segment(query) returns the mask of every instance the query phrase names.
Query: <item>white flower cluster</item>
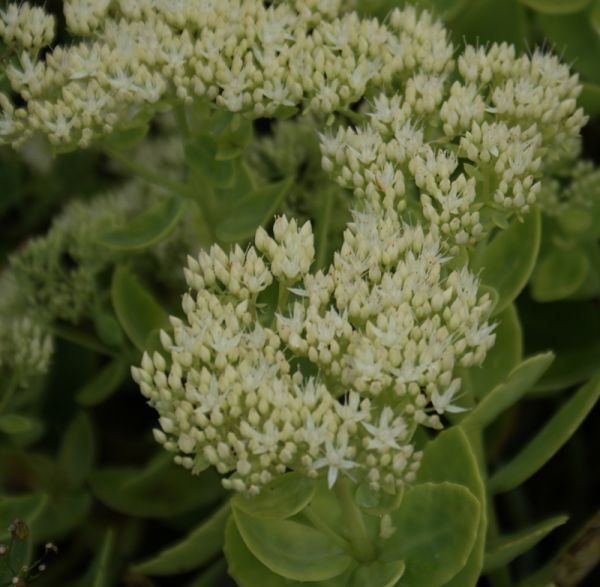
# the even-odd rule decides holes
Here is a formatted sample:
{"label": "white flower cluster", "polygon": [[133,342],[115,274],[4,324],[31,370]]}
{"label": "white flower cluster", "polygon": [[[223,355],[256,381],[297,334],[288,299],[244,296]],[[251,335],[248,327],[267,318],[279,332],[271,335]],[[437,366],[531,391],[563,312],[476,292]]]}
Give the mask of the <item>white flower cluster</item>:
{"label": "white flower cluster", "polygon": [[[419,16],[414,9],[392,11],[388,27],[373,20],[362,20],[354,13],[340,14],[341,1],[318,2],[306,0],[265,5],[261,0],[180,0],[173,2],[150,0],[121,0],[94,2],[87,0],[72,0],[64,4],[67,22],[74,33],[88,35],[83,42],[56,47],[39,61],[23,54],[6,68],[14,90],[27,102],[26,107],[15,108],[3,98],[3,119],[0,125],[0,140],[19,145],[38,130],[58,146],[84,146],[124,125],[128,127],[177,101],[190,102],[201,97],[231,111],[243,111],[254,117],[277,115],[300,106],[309,111],[328,113],[349,108],[373,88],[393,90],[395,82],[410,76],[415,69],[437,76],[451,67],[452,48],[444,28],[426,13]],[[414,91],[429,91],[427,85]],[[426,96],[415,100],[431,102]]]}
{"label": "white flower cluster", "polygon": [[468,47],[460,57],[450,85],[448,71],[455,66],[449,59],[443,71],[433,73],[420,67],[406,80],[404,90],[395,95],[380,94],[364,112],[365,124],[338,128],[337,132],[322,134],[323,167],[334,174],[340,184],[353,190],[357,196],[366,198],[370,206],[413,210],[420,222],[425,221],[438,231],[454,252],[461,246],[474,243],[483,236],[491,221],[492,211],[506,215],[527,213],[540,189],[540,172],[544,162],[576,151],[579,131],[587,119],[575,103],[580,90],[577,78],[553,56],[537,52],[530,56],[517,57],[513,47],[494,44],[487,50]]}
{"label": "white flower cluster", "polygon": [[30,308],[24,309],[22,296],[11,271],[5,271],[0,279],[0,366],[9,369],[17,384],[21,386],[26,386],[30,380],[36,376],[46,373],[49,367],[54,348],[52,337],[42,323],[31,313]]}
{"label": "white flower cluster", "polygon": [[[590,161],[578,161],[569,169],[568,173],[560,178],[554,177],[545,178],[542,184],[542,190],[539,199],[545,213],[550,216],[560,218],[573,209],[582,210],[591,221],[590,211],[600,207],[600,169]],[[568,180],[567,186],[564,181]]]}
{"label": "white flower cluster", "polygon": [[[133,377],[160,417],[156,439],[175,455],[176,461],[194,472],[212,463],[225,477],[225,487],[254,494],[275,476],[291,468],[316,477],[326,470],[330,487],[342,472],[358,481],[366,480],[374,490],[393,491],[414,479],[420,456],[410,442],[417,424],[441,428],[440,414],[461,410],[454,403],[461,387],[456,367],[479,364],[494,341],[493,327],[486,322],[491,303],[488,295],[478,295],[478,281],[467,269],[451,270],[448,258],[441,257],[438,237],[404,225],[392,212],[383,216],[372,211],[356,213],[332,266],[325,272],[307,273],[315,255],[310,223],[300,226],[282,216],[275,221],[273,238],[260,228],[256,235],[256,246],[244,251],[237,246],[228,254],[216,245],[189,261],[185,274],[191,291],[183,297],[184,320],[172,317],[173,335],[162,332],[162,343],[169,356],[145,354],[141,366],[132,368]],[[280,297],[275,318],[263,310],[264,301],[277,282]],[[298,366],[308,359],[314,374],[303,373]]]}
{"label": "white flower cluster", "polygon": [[53,16],[46,13],[43,8],[32,6],[27,2],[20,2],[19,4],[11,3],[7,5],[5,9],[0,9],[0,36],[5,44],[18,50],[23,50],[25,55],[29,52],[36,52],[43,47],[48,45],[53,41],[55,32],[55,20]]}

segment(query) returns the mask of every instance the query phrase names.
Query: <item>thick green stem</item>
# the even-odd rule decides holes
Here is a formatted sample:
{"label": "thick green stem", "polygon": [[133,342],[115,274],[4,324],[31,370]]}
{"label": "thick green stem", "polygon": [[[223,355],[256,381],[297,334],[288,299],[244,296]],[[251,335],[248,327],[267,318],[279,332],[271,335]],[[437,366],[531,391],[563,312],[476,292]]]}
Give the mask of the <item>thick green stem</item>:
{"label": "thick green stem", "polygon": [[336,480],[335,490],[342,512],[343,519],[347,525],[348,533],[348,539],[352,548],[355,557],[362,562],[367,563],[374,561],[376,557],[375,549],[368,535],[362,514],[355,502],[348,479],[341,477]]}

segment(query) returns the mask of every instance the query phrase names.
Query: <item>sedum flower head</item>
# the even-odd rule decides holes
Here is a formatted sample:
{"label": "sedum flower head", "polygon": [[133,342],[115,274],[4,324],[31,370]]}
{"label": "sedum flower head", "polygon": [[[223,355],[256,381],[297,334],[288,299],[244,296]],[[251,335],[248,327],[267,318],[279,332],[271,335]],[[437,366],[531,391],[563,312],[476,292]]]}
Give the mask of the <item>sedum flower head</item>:
{"label": "sedum flower head", "polygon": [[5,271],[0,278],[0,367],[10,370],[18,385],[26,386],[32,378],[46,373],[49,368],[53,352],[53,340],[46,327],[44,322],[40,320],[38,315],[29,308],[25,307],[13,274],[9,271]]}
{"label": "sedum flower head", "polygon": [[[132,368],[133,377],[160,418],[155,437],[184,466],[196,472],[211,464],[224,476],[224,487],[256,494],[264,484],[291,468],[313,477],[325,475],[331,487],[341,474],[369,483],[373,489],[392,492],[414,479],[420,456],[410,441],[418,424],[441,428],[440,415],[460,409],[455,403],[461,390],[456,368],[480,363],[494,341],[493,327],[486,321],[491,305],[488,295],[479,295],[477,278],[466,269],[452,270],[449,258],[442,255],[438,236],[403,224],[392,212],[383,216],[372,210],[358,211],[345,233],[343,246],[328,271],[308,272],[314,256],[312,228],[281,217],[275,221],[272,237],[259,228],[255,245],[245,251],[236,245],[228,254],[217,245],[189,260],[185,273],[190,290],[183,298],[184,319],[172,317],[173,334],[161,333],[165,353],[145,354],[141,366]],[[274,318],[265,308],[264,301],[276,284],[279,289],[279,306]]]}
{"label": "sedum flower head", "polygon": [[386,92],[372,98],[364,109],[361,122],[321,134],[323,167],[332,173],[340,185],[352,189],[358,197],[366,199],[371,207],[405,209],[407,215],[437,231],[452,252],[481,240],[496,219],[525,214],[536,200],[543,171],[577,150],[579,131],[586,119],[575,103],[580,90],[577,78],[553,56],[537,52],[530,56],[517,57],[512,46],[494,44],[487,50],[467,47],[456,63],[450,60],[446,69],[434,73],[419,69],[407,79],[403,90],[393,95]]}
{"label": "sedum flower head", "polygon": [[0,9],[0,36],[6,45],[25,52],[36,52],[43,47],[49,45],[54,39],[56,22],[53,16],[46,13],[43,8],[32,6],[26,1],[17,3],[9,3],[4,9]]}

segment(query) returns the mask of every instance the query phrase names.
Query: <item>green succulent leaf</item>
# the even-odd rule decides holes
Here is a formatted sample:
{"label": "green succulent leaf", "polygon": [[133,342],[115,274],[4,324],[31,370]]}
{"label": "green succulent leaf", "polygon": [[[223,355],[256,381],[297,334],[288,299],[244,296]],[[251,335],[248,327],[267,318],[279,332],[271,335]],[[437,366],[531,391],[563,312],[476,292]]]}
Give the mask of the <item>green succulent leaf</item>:
{"label": "green succulent leaf", "polygon": [[539,12],[547,14],[567,14],[581,11],[589,5],[591,0],[518,0],[523,4]]}
{"label": "green succulent leaf", "polygon": [[540,210],[535,208],[520,222],[515,222],[506,230],[500,232],[493,237],[491,241],[478,250],[472,261],[472,271],[481,271],[481,278],[483,283],[494,288],[499,293],[499,299],[494,310],[495,315],[499,314],[513,301],[526,285],[535,266],[540,244],[541,230]]}
{"label": "green succulent leaf", "polygon": [[510,373],[522,360],[523,353],[522,330],[518,314],[514,304],[510,304],[494,319],[497,323],[495,344],[487,354],[482,366],[470,368],[465,374],[465,379],[475,398],[480,399],[487,395],[490,391],[504,380],[506,373]]}
{"label": "green succulent leaf", "polygon": [[225,188],[230,186],[234,182],[235,176],[235,166],[231,160],[218,160],[217,158],[219,147],[217,140],[212,136],[207,134],[197,136],[189,140],[185,146],[185,157],[193,178],[197,178],[196,184],[206,182],[211,188]]}
{"label": "green succulent leaf", "polygon": [[33,523],[33,533],[37,541],[58,541],[82,523],[87,516],[92,506],[93,499],[86,488],[73,492],[61,491],[50,496],[47,505]]}
{"label": "green succulent leaf", "polygon": [[212,559],[222,550],[225,526],[230,514],[230,507],[228,501],[208,519],[194,529],[182,540],[176,544],[166,548],[157,555],[146,561],[134,566],[134,572],[151,575],[167,575],[183,573],[200,567]]}
{"label": "green succulent leaf", "polygon": [[393,561],[385,563],[376,562],[370,565],[362,565],[357,568],[352,576],[350,586],[353,587],[395,587],[405,571],[406,566],[403,561]]}
{"label": "green succulent leaf", "polygon": [[140,143],[146,136],[149,130],[149,123],[141,123],[137,125],[112,132],[102,143],[106,149],[113,149],[121,151],[126,151],[131,149]]}
{"label": "green succulent leaf", "polygon": [[145,350],[148,338],[152,330],[169,327],[169,317],[154,297],[145,287],[133,272],[124,266],[118,266],[114,271],[112,283],[111,294],[114,309],[118,319],[126,334],[139,350]]}
{"label": "green succulent leaf", "polygon": [[235,507],[233,511],[236,524],[246,545],[255,557],[273,572],[283,577],[297,581],[322,581],[334,578],[343,573],[353,561],[347,553],[327,536],[307,525],[290,520],[268,519],[253,516]]}
{"label": "green succulent leaf", "polygon": [[163,240],[171,234],[177,225],[186,207],[186,202],[182,197],[172,196],[161,200],[133,218],[124,226],[116,230],[109,231],[100,236],[99,243],[104,246],[121,251],[136,251],[146,249]]}
{"label": "green succulent leaf", "polygon": [[297,581],[293,581],[275,573],[257,559],[248,548],[241,536],[232,515],[226,524],[224,551],[230,576],[234,578],[239,587],[255,587],[259,585],[263,587],[282,587],[301,584]]}
{"label": "green succulent leaf", "polygon": [[533,299],[539,302],[557,301],[569,297],[582,285],[589,271],[589,262],[585,254],[576,248],[569,250],[554,250],[540,260],[532,276],[531,283],[531,294]]}
{"label": "green succulent leaf", "polygon": [[21,519],[31,528],[42,513],[48,502],[48,496],[43,493],[30,493],[25,495],[13,496],[4,495],[0,496],[0,543],[7,543],[10,537],[8,527],[17,519]]}
{"label": "green succulent leaf", "polygon": [[210,470],[198,476],[191,476],[189,472],[171,462],[168,454],[164,456],[162,454],[145,468],[140,470],[130,467],[115,467],[96,470],[90,477],[90,483],[93,494],[108,507],[122,513],[141,518],[169,518],[216,502],[223,493],[217,476]]}
{"label": "green succulent leaf", "polygon": [[59,453],[59,463],[67,474],[73,486],[77,488],[83,484],[93,469],[95,454],[95,443],[94,432],[90,418],[85,412],[81,411],[72,421],[65,431]]}
{"label": "green succulent leaf", "polygon": [[460,485],[445,482],[440,484],[426,483],[418,485],[407,491],[400,508],[391,514],[392,525],[397,529],[390,539],[383,541],[380,560],[384,562],[392,562],[400,558],[406,562],[406,570],[396,587],[439,587],[453,578],[465,565],[474,546],[478,531],[481,509],[480,503],[469,490]]}
{"label": "green succulent leaf", "polygon": [[493,572],[506,566],[516,558],[527,552],[551,532],[556,528],[564,524],[568,520],[568,516],[556,516],[512,534],[499,537],[492,540],[488,546],[484,562],[484,572],[487,573]]}
{"label": "green succulent leaf", "polygon": [[293,181],[293,177],[284,180],[257,188],[247,196],[239,200],[230,208],[216,227],[216,235],[222,242],[230,242],[241,241],[253,236],[257,228],[270,220],[291,188]]}
{"label": "green succulent leaf", "polygon": [[15,435],[27,433],[35,429],[37,423],[33,419],[22,415],[9,413],[7,414],[0,415],[0,433],[3,433],[7,435]]}
{"label": "green succulent leaf", "polygon": [[218,144],[216,156],[216,160],[224,160],[233,159],[241,155],[252,140],[253,134],[253,125],[252,121],[238,114],[234,115],[229,125],[218,135],[217,140]]}
{"label": "green succulent leaf", "polygon": [[120,359],[115,359],[109,363],[95,374],[89,381],[82,386],[75,396],[78,403],[83,406],[92,407],[100,404],[106,400],[116,392],[125,379],[128,374],[128,369],[126,364]]}
{"label": "green succulent leaf", "polygon": [[572,63],[575,69],[586,76],[588,82],[600,83],[600,70],[598,66],[598,58],[600,54],[600,37],[594,29],[586,12],[577,12],[579,13],[558,15],[548,14],[537,14],[537,21],[546,37],[552,42],[555,53],[562,56],[563,61]]}
{"label": "green succulent leaf", "polygon": [[86,586],[93,587],[111,587],[115,570],[111,563],[111,559],[115,551],[115,536],[114,531],[109,529],[105,533],[99,550],[82,581],[77,586],[82,587]]}
{"label": "green succulent leaf", "polygon": [[583,386],[567,401],[561,407],[534,438],[510,461],[499,469],[491,478],[489,482],[489,489],[496,493],[506,492],[520,485],[544,466],[573,434],[593,407],[600,396],[600,371],[588,383]]}
{"label": "green succulent leaf", "polygon": [[227,565],[225,560],[221,557],[215,562],[190,582],[186,584],[186,587],[218,587],[226,573]]}
{"label": "green succulent leaf", "polygon": [[481,429],[489,425],[501,414],[522,398],[540,378],[554,360],[554,354],[549,352],[530,357],[518,365],[508,376],[505,381],[496,386],[489,394],[485,396],[477,406],[462,420],[461,425],[468,429]]}
{"label": "green succulent leaf", "polygon": [[269,518],[288,518],[301,511],[312,499],[315,492],[315,481],[297,472],[291,472],[277,478],[261,490],[260,495],[253,497],[247,497],[240,494],[233,499],[234,507],[252,515]]}
{"label": "green succulent leaf", "polygon": [[425,447],[423,458],[417,477],[417,482],[451,482],[466,487],[480,503],[481,507],[476,540],[465,566],[449,582],[445,583],[445,587],[474,587],[479,579],[483,563],[487,525],[485,485],[480,473],[476,458],[470,442],[462,428],[456,426],[441,433]]}

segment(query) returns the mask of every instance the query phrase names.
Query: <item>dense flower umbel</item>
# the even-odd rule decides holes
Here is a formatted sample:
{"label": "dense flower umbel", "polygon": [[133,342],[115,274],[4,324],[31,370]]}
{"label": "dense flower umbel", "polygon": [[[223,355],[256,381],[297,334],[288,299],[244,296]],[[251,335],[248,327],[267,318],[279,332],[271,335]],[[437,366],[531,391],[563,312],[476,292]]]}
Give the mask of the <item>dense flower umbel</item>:
{"label": "dense flower umbel", "polygon": [[526,213],[540,189],[539,179],[543,165],[576,151],[579,131],[585,120],[582,110],[576,108],[576,98],[580,90],[577,80],[555,57],[537,52],[530,57],[517,57],[512,46],[494,45],[487,51],[470,47],[460,56],[452,85],[447,71],[431,74],[422,70],[408,78],[403,93],[391,96],[383,94],[373,99],[365,111],[366,121],[357,127],[339,128],[336,133],[323,133],[322,138],[323,166],[334,174],[340,184],[353,189],[358,196],[367,198],[372,206],[393,205],[409,211],[441,233],[454,252],[462,245],[473,244],[482,237],[496,215],[509,216],[514,212]]}
{"label": "dense flower umbel", "polygon": [[[420,457],[410,442],[417,424],[440,428],[439,415],[460,409],[454,403],[461,387],[455,368],[479,364],[494,341],[493,327],[485,321],[491,305],[488,295],[479,295],[477,279],[465,269],[452,271],[435,235],[405,225],[391,212],[383,216],[369,210],[358,213],[345,233],[343,247],[328,272],[308,273],[314,254],[312,230],[308,222],[301,227],[281,216],[275,221],[273,238],[259,228],[255,246],[244,250],[236,246],[228,255],[218,245],[190,260],[185,273],[191,291],[183,297],[184,320],[172,318],[174,335],[162,334],[162,344],[170,356],[144,354],[141,367],[131,370],[143,393],[160,414],[160,428],[155,431],[156,439],[177,456],[176,461],[195,471],[211,463],[225,476],[225,487],[256,494],[262,485],[291,468],[315,477],[325,472],[331,486],[342,473],[358,481],[367,480],[373,489],[392,491],[414,478]],[[274,318],[263,311],[262,296],[275,280],[279,282],[279,308]],[[298,364],[301,357],[313,364],[313,375],[302,374]]]}
{"label": "dense flower umbel", "polygon": [[[511,126],[521,125],[523,133],[535,124],[549,146],[556,147],[572,144],[585,118],[574,102],[579,90],[577,80],[551,56],[516,57],[510,46],[494,46],[488,51],[469,48],[455,62],[446,30],[426,12],[420,14],[413,8],[392,11],[384,24],[341,11],[342,1],[319,2],[304,0],[267,5],[259,0],[98,1],[71,0],[65,3],[66,22],[73,33],[87,37],[82,42],[56,48],[39,61],[25,50],[6,69],[13,88],[27,103],[25,108],[14,108],[5,96],[2,100],[3,117],[0,132],[3,141],[19,144],[37,129],[58,145],[86,145],[122,126],[130,126],[179,100],[188,103],[201,97],[221,107],[255,117],[276,115],[297,107],[324,114],[347,110],[361,99],[382,91],[403,94],[403,117],[424,120],[428,136],[430,119],[443,129],[442,137],[452,138],[489,119],[499,118]],[[6,42],[17,42],[14,23],[32,11],[25,2],[19,9],[12,5],[0,14]],[[36,13],[27,36],[35,47],[51,39]],[[451,76],[458,65],[460,80],[451,85]]]}

